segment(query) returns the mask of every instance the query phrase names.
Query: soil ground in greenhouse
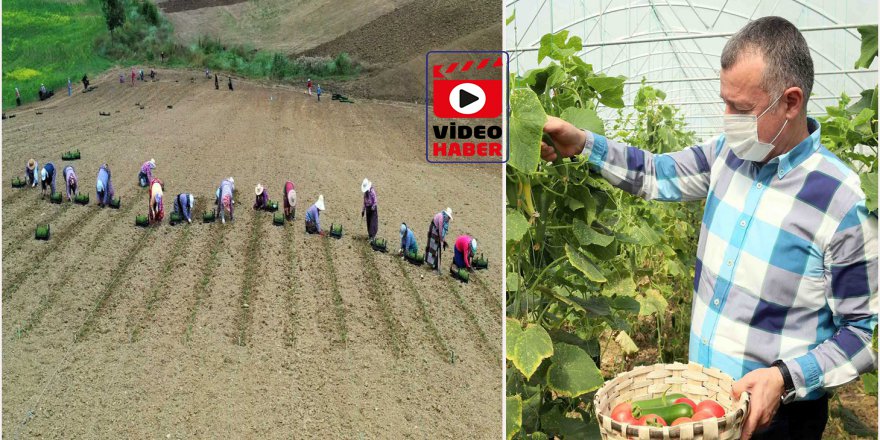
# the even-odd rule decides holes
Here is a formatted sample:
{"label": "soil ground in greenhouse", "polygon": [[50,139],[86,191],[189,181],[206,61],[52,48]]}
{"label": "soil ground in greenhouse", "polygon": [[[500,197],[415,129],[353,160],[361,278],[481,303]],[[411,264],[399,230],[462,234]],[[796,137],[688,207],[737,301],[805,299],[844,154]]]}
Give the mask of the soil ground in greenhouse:
{"label": "soil ground in greenhouse", "polygon": [[[235,91],[217,90],[200,72],[160,70],[157,82],[118,85],[113,72],[94,79],[95,91],[23,107],[3,123],[3,411],[3,437],[80,438],[428,438],[437,433],[452,438],[498,438],[501,433],[501,294],[484,287],[502,285],[499,264],[473,275],[485,282],[462,284],[397,261],[391,255],[364,251],[366,232],[360,218],[362,178],[370,177],[379,193],[380,235],[396,247],[400,222],[414,227],[421,249],[431,216],[449,205],[455,211],[450,235],[473,234],[490,262],[502,261],[501,170],[498,166],[437,166],[424,161],[424,107],[396,102],[361,100],[353,104],[314,100],[297,89],[237,80]],[[100,164],[109,163],[123,208],[116,210],[43,200],[37,189],[11,190],[8,179],[19,174],[30,157],[58,166],[75,165],[84,192],[94,195],[94,177]],[[155,157],[157,175],[165,184],[167,218],[161,226],[145,229],[134,226],[134,217],[147,211],[147,193],[135,183],[140,164]],[[271,214],[251,210],[253,186],[260,181],[277,201],[287,177],[295,181],[300,205],[295,223],[274,227]],[[204,224],[199,220],[222,177],[234,176],[238,190],[235,222]],[[326,200],[321,225],[344,224],[344,238],[325,241],[304,233],[303,215],[320,193]],[[181,192],[195,193],[197,218],[192,225],[168,226],[172,197]],[[37,223],[51,223],[52,238],[45,242],[32,239]],[[83,159],[62,163],[61,153],[78,147]]]}

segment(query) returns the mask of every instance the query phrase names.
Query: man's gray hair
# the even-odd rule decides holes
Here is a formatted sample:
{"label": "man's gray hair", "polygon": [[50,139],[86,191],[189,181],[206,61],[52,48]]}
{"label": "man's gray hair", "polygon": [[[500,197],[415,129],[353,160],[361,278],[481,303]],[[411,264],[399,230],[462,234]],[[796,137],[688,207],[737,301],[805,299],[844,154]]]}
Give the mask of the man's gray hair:
{"label": "man's gray hair", "polygon": [[814,68],[809,48],[802,34],[792,23],[781,17],[769,16],[750,22],[729,39],[721,54],[721,69],[727,69],[734,65],[743,53],[756,51],[762,55],[765,63],[765,70],[761,85],[763,89],[771,95],[771,99],[775,99],[774,95],[789,87],[800,87],[804,95],[804,108],[806,108],[814,80]]}

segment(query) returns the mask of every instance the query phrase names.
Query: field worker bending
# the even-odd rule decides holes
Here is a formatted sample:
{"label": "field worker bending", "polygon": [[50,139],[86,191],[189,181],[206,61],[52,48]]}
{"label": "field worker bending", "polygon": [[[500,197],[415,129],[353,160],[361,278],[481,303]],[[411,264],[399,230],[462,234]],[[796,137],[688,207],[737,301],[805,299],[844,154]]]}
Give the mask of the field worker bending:
{"label": "field worker bending", "polygon": [[268,208],[269,197],[268,192],[260,183],[257,183],[255,190],[255,201],[253,207],[256,210],[264,210]]}
{"label": "field worker bending", "polygon": [[320,101],[320,99],[323,91],[320,85],[317,85],[316,91],[317,97],[317,101],[321,102]]}
{"label": "field worker bending", "polygon": [[50,196],[55,193],[55,185],[56,171],[54,165],[50,162],[43,167],[40,172],[41,196],[46,193],[47,189],[51,190]]}
{"label": "field worker bending", "polygon": [[400,247],[398,254],[403,255],[404,253],[409,254],[414,254],[418,253],[418,246],[413,231],[403,222],[400,227],[400,238],[401,242]]}
{"label": "field worker bending", "polygon": [[425,260],[428,265],[440,273],[440,262],[442,249],[448,248],[448,244],[445,240],[452,217],[452,210],[448,206],[445,210],[435,215],[429,226],[428,237],[428,242],[426,250]]}
{"label": "field worker bending", "polygon": [[285,195],[283,203],[284,203],[284,213],[285,217],[291,220],[295,219],[296,207],[297,199],[295,187],[294,182],[287,180],[284,186],[284,193]]}
{"label": "field worker bending", "polygon": [[161,180],[153,178],[150,182],[149,207],[149,217],[150,223],[161,222],[164,217],[163,192],[163,184]]}
{"label": "field worker bending", "polygon": [[71,201],[74,196],[78,195],[78,180],[73,166],[66,166],[63,170],[63,175],[66,185],[66,192],[68,200]]}
{"label": "field worker bending", "polygon": [[363,195],[363,199],[362,218],[366,216],[366,220],[368,235],[370,240],[374,239],[378,231],[378,212],[377,199],[375,189],[370,181],[365,178],[362,183],[361,188]]}
{"label": "field worker bending", "polygon": [[37,186],[38,180],[38,162],[33,159],[29,159],[26,165],[25,171],[26,183],[27,184],[33,187]]}
{"label": "field worker bending", "polygon": [[477,240],[468,235],[461,235],[456,240],[454,244],[454,253],[453,264],[454,268],[465,268],[472,272],[472,261],[476,254],[477,246]]}
{"label": "field worker bending", "polygon": [[192,212],[194,209],[195,204],[194,195],[187,193],[181,193],[176,196],[173,205],[173,212],[179,215],[188,223],[192,223]]}
{"label": "field worker bending", "polygon": [[140,170],[139,175],[139,183],[141,187],[147,187],[149,182],[151,182],[153,179],[152,171],[155,169],[156,165],[155,159],[151,158],[151,159],[143,164]]}
{"label": "field worker bending", "polygon": [[221,219],[221,223],[225,224],[225,219],[226,213],[228,210],[229,220],[233,222],[234,204],[233,196],[234,194],[234,177],[230,177],[222,181],[216,192],[217,213]]}
{"label": "field worker bending", "polygon": [[705,201],[696,259],[690,331],[689,360],[724,372],[736,380],[729,394],[738,401],[743,392],[750,392],[749,411],[743,424],[742,439],[820,439],[827,423],[830,391],[877,369],[877,354],[872,348],[872,331],[877,322],[878,258],[877,217],[869,213],[859,175],[822,144],[820,123],[806,114],[815,79],[810,47],[798,28],[784,18],[770,16],[751,21],[727,40],[720,57],[720,94],[725,105],[723,133],[705,143],[667,154],[655,154],[583,129],[558,118],[548,117],[543,129],[556,147],[541,143],[542,160],[576,156],[596,168],[613,185],[649,201]]}
{"label": "field worker bending", "polygon": [[105,163],[99,168],[97,178],[96,187],[97,199],[99,207],[103,207],[109,205],[115,194],[111,178],[111,173],[107,164]]}
{"label": "field worker bending", "polygon": [[320,225],[320,212],[325,210],[325,207],[323,195],[319,195],[318,199],[307,211],[305,217],[305,222],[306,232],[310,234],[319,234],[323,237],[325,234]]}

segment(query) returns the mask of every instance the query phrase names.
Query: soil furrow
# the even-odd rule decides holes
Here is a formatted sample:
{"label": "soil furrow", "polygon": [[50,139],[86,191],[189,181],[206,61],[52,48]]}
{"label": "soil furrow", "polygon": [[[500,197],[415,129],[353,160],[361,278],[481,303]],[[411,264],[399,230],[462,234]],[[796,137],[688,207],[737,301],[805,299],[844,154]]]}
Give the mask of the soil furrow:
{"label": "soil furrow", "polygon": [[328,238],[321,239],[325,258],[325,272],[329,278],[333,296],[333,302],[336,320],[336,335],[344,344],[348,338],[348,327],[346,321],[346,312],[342,297],[339,289],[339,285],[337,277],[337,270],[332,255],[330,239]]}
{"label": "soil furrow", "polygon": [[357,240],[361,243],[355,244],[360,248],[361,258],[365,264],[363,266],[364,274],[368,282],[368,290],[373,300],[378,306],[385,326],[387,331],[382,333],[386,334],[391,345],[392,352],[396,357],[400,357],[407,344],[399,320],[396,318],[389,302],[389,295],[384,291],[377,266],[374,258],[373,251],[367,240]]}
{"label": "soil furrow", "polygon": [[445,360],[453,363],[452,352],[447,342],[440,334],[435,324],[428,313],[426,305],[409,274],[404,261],[398,258],[393,258],[398,266],[404,278],[407,289],[418,307],[420,317],[433,340],[433,345],[438,354]]}
{"label": "soil furrow", "polygon": [[497,349],[497,347],[492,347],[484,331],[480,326],[476,317],[472,310],[468,307],[461,295],[459,287],[455,285],[458,281],[454,280],[449,276],[444,276],[443,279],[449,290],[455,298],[461,311],[465,314],[472,328],[476,333],[483,346],[483,352],[493,360],[498,356],[492,351]]}
{"label": "soil furrow", "polygon": [[130,342],[138,341],[144,329],[152,319],[156,307],[167,298],[169,288],[170,274],[177,265],[178,259],[186,248],[189,242],[191,228],[188,226],[180,226],[183,230],[180,234],[181,236],[174,240],[174,244],[171,250],[168,254],[163,264],[157,280],[146,299],[143,312],[137,317],[131,319],[136,322],[130,322],[127,331]]}
{"label": "soil furrow", "polygon": [[264,216],[262,212],[254,211],[251,218],[251,228],[250,232],[244,253],[245,259],[244,263],[245,267],[242,279],[237,322],[237,335],[234,342],[239,346],[243,346],[247,345],[248,339],[248,330],[251,324],[253,314],[252,310],[254,297],[252,297],[260,278],[258,273],[260,261],[258,257],[259,249],[262,242]]}
{"label": "soil furrow", "polygon": [[183,333],[183,339],[186,344],[190,342],[197,315],[213,277],[218,261],[219,254],[223,246],[224,238],[227,228],[223,225],[211,225],[213,230],[206,245],[208,256],[204,264],[201,269],[201,277],[195,287],[195,292],[193,304],[189,309],[189,313]]}
{"label": "soil furrow", "polygon": [[94,299],[94,306],[77,332],[74,339],[75,342],[80,342],[86,339],[89,334],[93,329],[96,321],[106,310],[107,301],[114,292],[117,286],[122,282],[128,268],[132,263],[137,254],[142,251],[147,240],[156,229],[153,226],[145,229],[135,243],[128,248],[123,257],[112,271],[110,275],[110,282],[98,296]]}

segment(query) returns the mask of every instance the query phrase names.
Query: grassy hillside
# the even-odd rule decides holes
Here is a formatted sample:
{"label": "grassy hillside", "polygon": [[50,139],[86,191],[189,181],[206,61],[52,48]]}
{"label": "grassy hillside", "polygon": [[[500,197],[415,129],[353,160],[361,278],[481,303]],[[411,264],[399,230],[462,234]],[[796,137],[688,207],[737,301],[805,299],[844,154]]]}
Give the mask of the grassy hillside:
{"label": "grassy hillside", "polygon": [[104,70],[112,65],[111,61],[94,52],[94,42],[97,37],[107,32],[99,0],[84,0],[78,4],[57,0],[3,0],[2,27],[3,46],[2,83],[2,108],[6,109],[15,106],[14,86],[20,88],[23,103],[37,99],[37,90],[42,82],[49,88],[54,88],[58,94],[65,93],[68,76],[81,89],[79,81],[84,73],[96,73]]}

